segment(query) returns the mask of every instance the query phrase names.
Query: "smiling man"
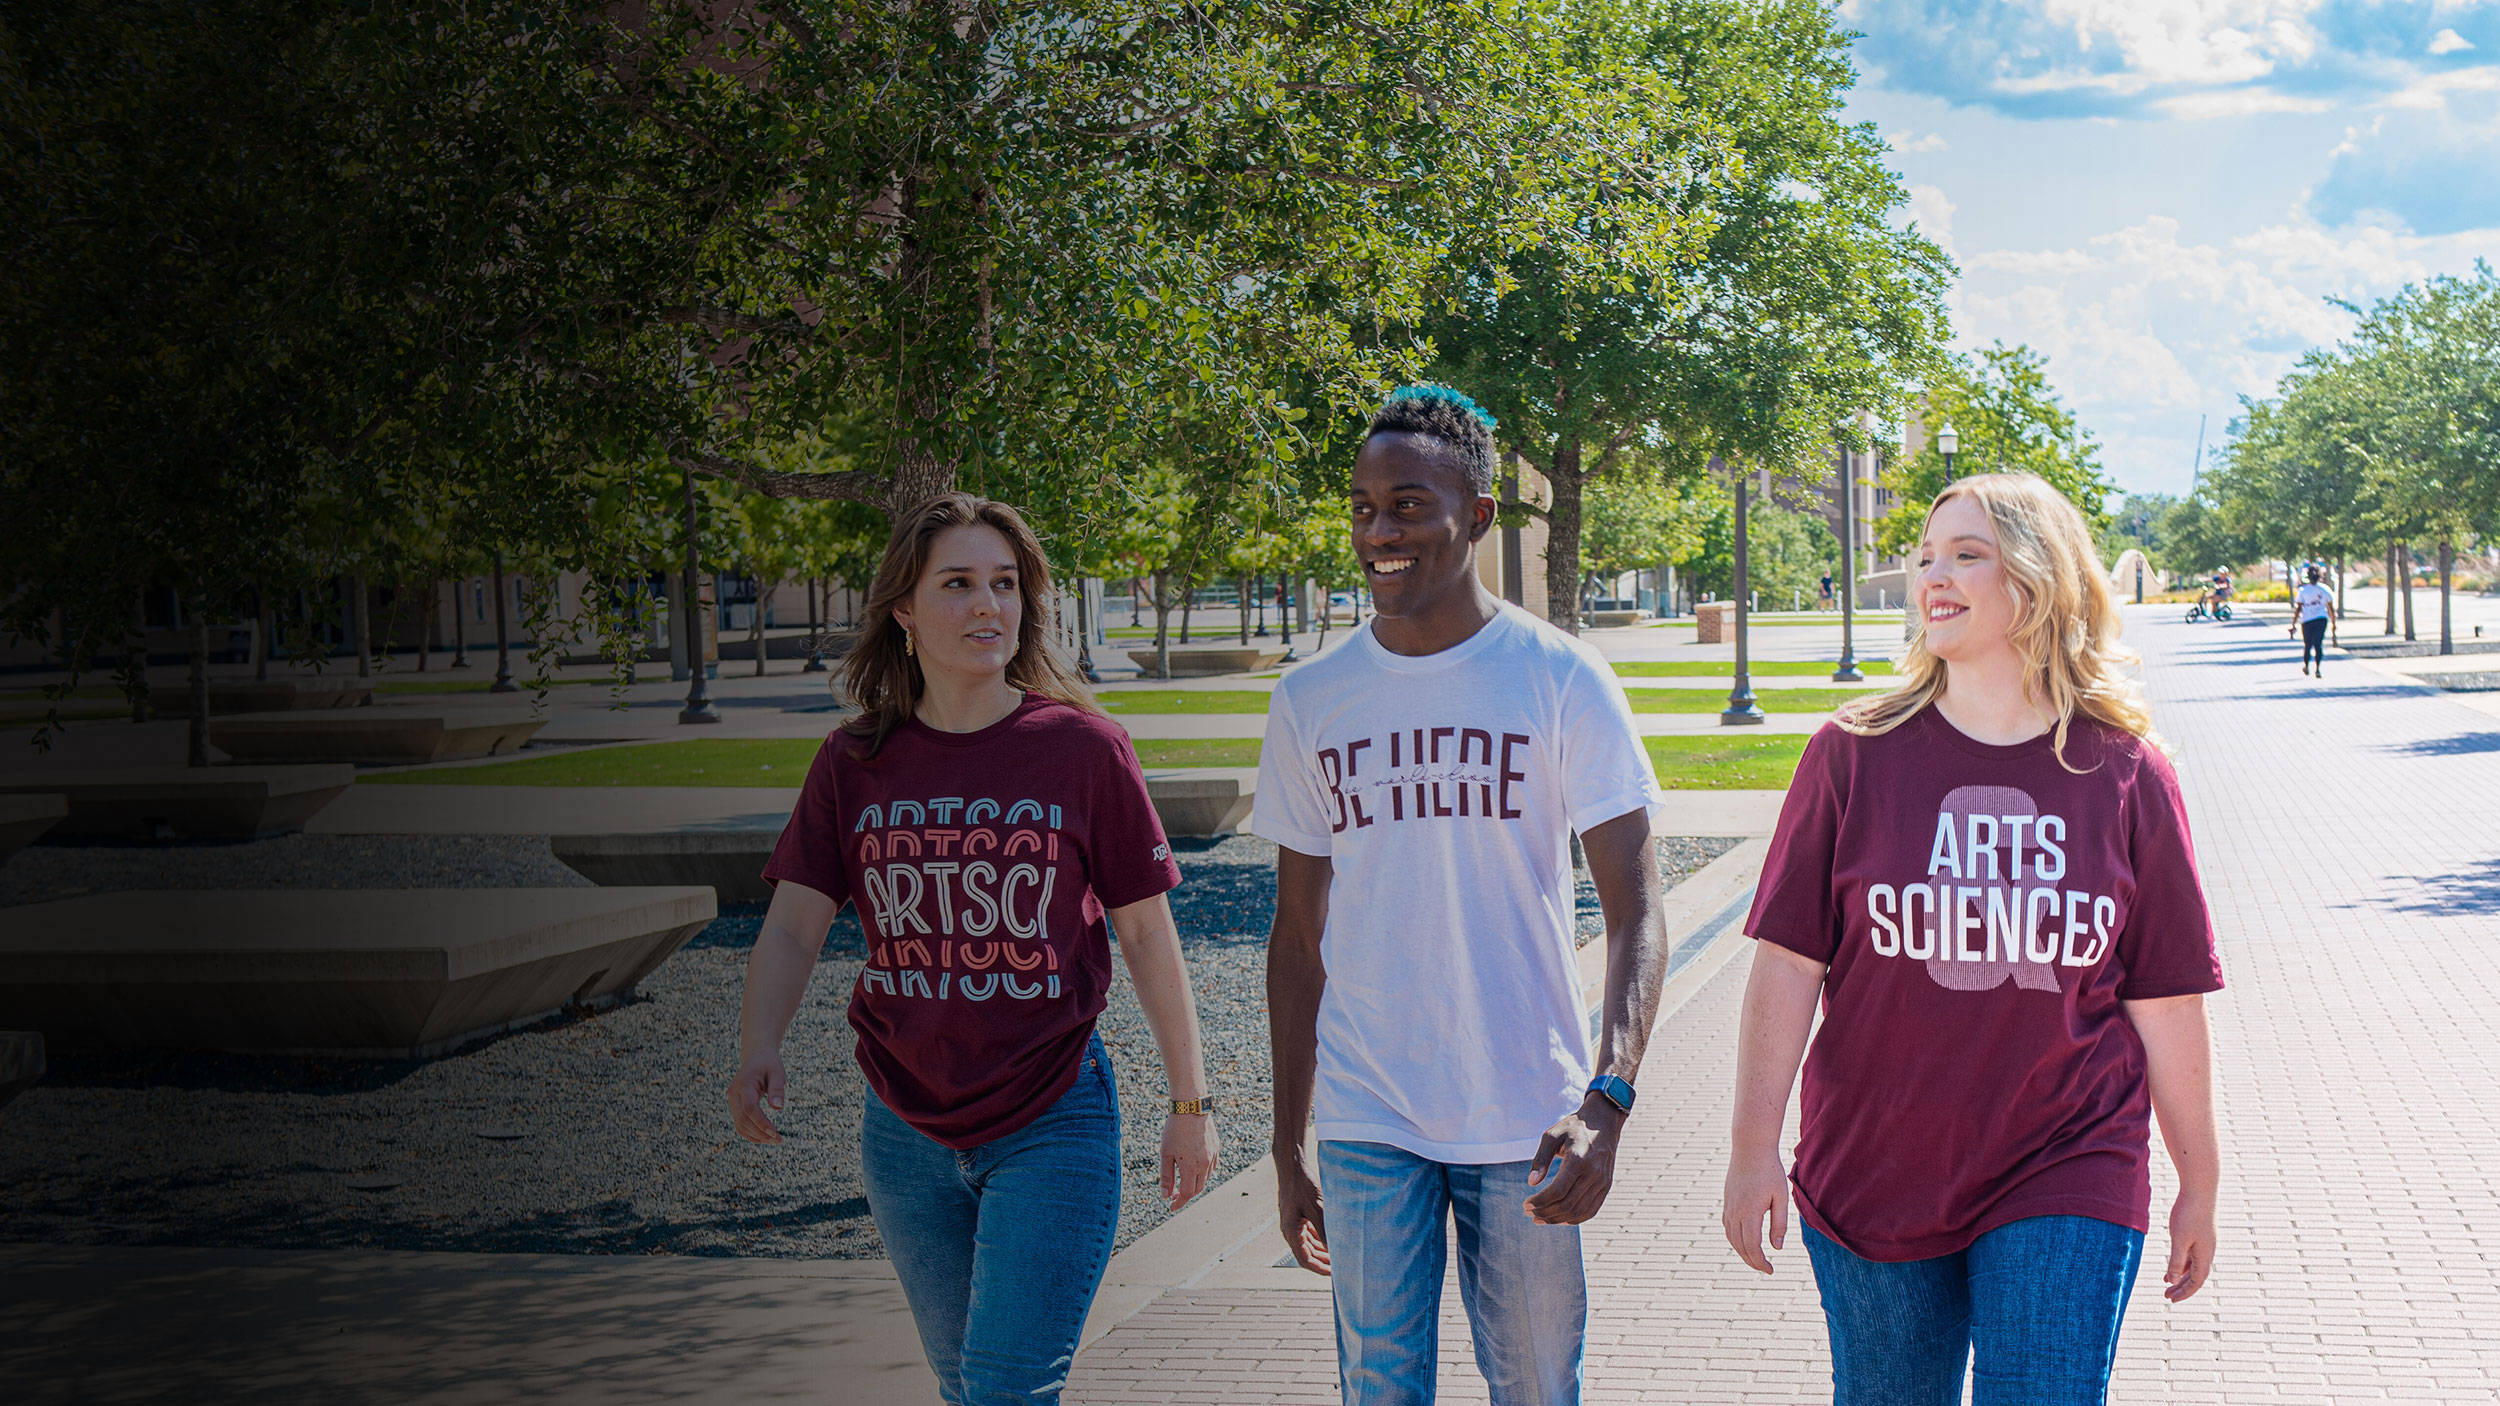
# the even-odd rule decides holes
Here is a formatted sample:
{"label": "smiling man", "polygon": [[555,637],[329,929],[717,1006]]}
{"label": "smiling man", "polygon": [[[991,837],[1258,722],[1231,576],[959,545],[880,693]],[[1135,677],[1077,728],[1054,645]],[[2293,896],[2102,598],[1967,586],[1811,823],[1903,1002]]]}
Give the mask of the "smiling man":
{"label": "smiling man", "polygon": [[[1665,966],[1650,818],[1663,801],[1620,684],[1594,650],[1483,589],[1474,556],[1495,519],[1493,422],[1468,398],[1441,387],[1406,387],[1376,414],[1352,472],[1352,543],[1375,599],[1375,615],[1336,650],[1287,674],[1271,707],[1251,830],[1279,844],[1278,901],[1268,960],[1281,1230],[1300,1264],[1333,1279],[1344,1400],[1369,1406],[1433,1400],[1446,1227],[1454,1220],[1477,1358],[1497,1406],[1579,1402],[1587,1307],[1578,1227],[1603,1206]],[[1599,1051],[1592,1071],[1576,956],[1570,834],[1580,832],[1610,940]],[[1316,1114],[1316,1166],[1303,1142]]]}

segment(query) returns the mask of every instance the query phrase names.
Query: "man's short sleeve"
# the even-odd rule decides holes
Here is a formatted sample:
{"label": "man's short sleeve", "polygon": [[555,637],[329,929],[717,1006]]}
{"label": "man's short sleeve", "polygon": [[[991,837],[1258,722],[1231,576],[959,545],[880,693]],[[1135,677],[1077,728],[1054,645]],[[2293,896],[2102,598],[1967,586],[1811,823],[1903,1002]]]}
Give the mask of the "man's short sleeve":
{"label": "man's short sleeve", "polygon": [[1638,809],[1646,809],[1654,820],[1663,813],[1666,798],[1658,783],[1623,687],[1604,662],[1583,657],[1562,690],[1561,755],[1566,802],[1573,831],[1582,832]]}
{"label": "man's short sleeve", "polygon": [[2129,795],[2129,845],[2135,888],[2126,925],[2118,940],[2118,959],[2124,972],[2117,995],[2127,1001],[2212,992],[2223,986],[2210,913],[2196,865],[2183,799],[2170,762],[2148,743],[2142,743],[2139,777]]}
{"label": "man's short sleeve", "polygon": [[1302,739],[1288,691],[1278,688],[1267,717],[1249,831],[1303,855],[1326,856],[1333,852],[1332,835],[1343,824],[1332,808],[1328,779]]}
{"label": "man's short sleeve", "polygon": [[1774,943],[1817,962],[1830,964],[1839,948],[1840,924],[1835,884],[1837,834],[1843,810],[1838,762],[1847,736],[1828,724],[1810,738],[1786,795],[1745,926],[1745,933],[1758,940]]}
{"label": "man's short sleeve", "polygon": [[813,760],[792,813],[764,869],[763,877],[774,884],[790,879],[828,896],[839,906],[851,896],[841,848],[843,833],[834,767],[837,749],[852,744],[847,734],[837,731],[822,745]]}

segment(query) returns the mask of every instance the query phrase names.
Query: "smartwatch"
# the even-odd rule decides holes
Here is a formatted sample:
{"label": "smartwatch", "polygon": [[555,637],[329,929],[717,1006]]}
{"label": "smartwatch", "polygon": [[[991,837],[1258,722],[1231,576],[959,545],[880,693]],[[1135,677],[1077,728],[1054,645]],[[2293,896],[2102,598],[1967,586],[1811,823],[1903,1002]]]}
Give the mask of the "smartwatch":
{"label": "smartwatch", "polygon": [[1597,1078],[1590,1083],[1587,1091],[1601,1096],[1625,1114],[1629,1114],[1635,1102],[1635,1090],[1629,1082],[1617,1076],[1605,1075]]}

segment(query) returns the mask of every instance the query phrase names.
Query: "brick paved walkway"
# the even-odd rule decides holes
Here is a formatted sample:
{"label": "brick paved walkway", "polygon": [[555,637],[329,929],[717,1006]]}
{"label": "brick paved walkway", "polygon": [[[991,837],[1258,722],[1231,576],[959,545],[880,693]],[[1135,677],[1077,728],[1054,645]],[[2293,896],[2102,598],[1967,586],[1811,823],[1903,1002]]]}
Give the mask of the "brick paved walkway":
{"label": "brick paved walkway", "polygon": [[[2129,638],[2147,653],[2158,722],[2177,749],[2232,988],[2213,1000],[2227,1173],[2220,1258],[2210,1287],[2182,1307],[2162,1302],[2157,1267],[2167,1243],[2157,1224],[2120,1353],[2116,1402],[2500,1401],[2500,1056],[2487,995],[2500,983],[2500,722],[2341,662],[2336,681],[2311,683],[2278,627],[2253,621],[2190,628],[2151,608],[2130,613]],[[1740,1269],[1716,1227],[1736,1015],[1746,966],[1741,955],[1675,1015],[1652,1044],[1643,1116],[1634,1122],[1615,1199],[1588,1238],[1593,1297],[1591,1400],[1602,1402],[1816,1402],[1830,1399],[1820,1316],[1801,1247],[1792,1239],[1768,1282]],[[1317,1279],[1267,1267],[1268,1241],[1258,1267],[1216,1274],[1134,1316],[1083,1355],[1071,1401],[1335,1401],[1328,1301]],[[1445,1399],[1483,1400],[1451,1289],[1443,1329]],[[2174,1188],[2157,1153],[2156,1222]]]}

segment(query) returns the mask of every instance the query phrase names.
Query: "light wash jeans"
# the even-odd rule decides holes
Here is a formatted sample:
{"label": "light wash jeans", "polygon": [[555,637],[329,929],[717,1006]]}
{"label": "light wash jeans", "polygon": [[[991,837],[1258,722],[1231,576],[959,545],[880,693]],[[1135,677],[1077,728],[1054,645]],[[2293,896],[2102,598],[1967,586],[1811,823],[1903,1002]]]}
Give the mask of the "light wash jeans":
{"label": "light wash jeans", "polygon": [[2129,1227],[2076,1215],[2020,1219],[1985,1233],[1959,1253],[1908,1262],[1867,1261],[1808,1226],[1803,1227],[1830,1333],[1836,1406],[1960,1406],[1967,1365],[1974,1406],[2099,1406],[2105,1399],[2124,1310],[2136,1277],[2146,1236]]}
{"label": "light wash jeans", "polygon": [[1528,1161],[1481,1165],[1440,1163],[1384,1143],[1325,1141],[1319,1146],[1319,1171],[1336,1312],[1342,1394],[1347,1406],[1415,1406],[1435,1400],[1440,1308],[1448,1224],[1455,1219],[1461,1295],[1472,1326],[1476,1358],[1495,1406],[1576,1406],[1581,1397],[1587,1302],[1579,1227],[1539,1225],[1527,1219],[1520,1203],[1530,1194]]}
{"label": "light wash jeans", "polygon": [[1120,1197],[1120,1121],[1112,1071],[1098,1035],[1089,1044],[1076,1082],[1043,1116],[1015,1132],[967,1151],[949,1148],[912,1129],[869,1092],[861,1124],[863,1175],[871,1213],[910,1304],[927,1359],[950,1406],[1057,1401],[1065,1386],[1087,1313],[1107,1264],[1118,1224]]}

